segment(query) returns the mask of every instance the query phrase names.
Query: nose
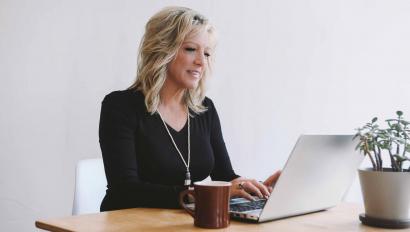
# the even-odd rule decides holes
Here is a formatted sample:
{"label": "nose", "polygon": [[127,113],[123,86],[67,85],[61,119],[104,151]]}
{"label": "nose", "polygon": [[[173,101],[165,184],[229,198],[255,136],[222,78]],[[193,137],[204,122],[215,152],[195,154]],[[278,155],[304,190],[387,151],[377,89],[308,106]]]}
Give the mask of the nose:
{"label": "nose", "polygon": [[206,57],[205,55],[201,53],[197,53],[197,55],[195,57],[194,63],[198,65],[203,66],[206,61]]}

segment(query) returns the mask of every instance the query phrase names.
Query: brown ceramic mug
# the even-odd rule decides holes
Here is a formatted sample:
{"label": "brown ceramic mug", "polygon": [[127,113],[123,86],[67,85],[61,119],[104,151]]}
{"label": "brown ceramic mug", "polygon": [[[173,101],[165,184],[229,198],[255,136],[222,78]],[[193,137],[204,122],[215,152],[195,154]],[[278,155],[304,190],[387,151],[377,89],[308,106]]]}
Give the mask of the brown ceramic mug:
{"label": "brown ceramic mug", "polygon": [[[181,206],[194,218],[194,225],[199,227],[208,228],[223,228],[228,226],[230,222],[229,207],[230,193],[230,189],[231,183],[222,181],[208,181],[204,182],[194,182],[194,189],[187,189],[180,193],[180,197],[179,201]],[[184,204],[183,200],[187,194],[193,195],[195,202],[195,210],[190,209]]]}

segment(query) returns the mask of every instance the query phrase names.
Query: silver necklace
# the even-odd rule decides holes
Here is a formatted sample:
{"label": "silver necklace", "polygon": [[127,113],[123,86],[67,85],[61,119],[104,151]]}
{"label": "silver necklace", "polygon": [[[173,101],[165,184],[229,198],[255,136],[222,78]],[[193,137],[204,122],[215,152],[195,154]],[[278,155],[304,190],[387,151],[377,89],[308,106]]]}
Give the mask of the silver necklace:
{"label": "silver necklace", "polygon": [[191,182],[190,172],[189,168],[190,162],[190,125],[189,108],[188,111],[187,115],[188,131],[188,160],[186,163],[185,161],[182,155],[182,154],[176,144],[161,114],[158,109],[157,111],[163,123],[165,128],[168,133],[169,137],[170,137],[172,142],[178,153],[186,168],[186,177],[184,183],[185,186],[190,186]]}

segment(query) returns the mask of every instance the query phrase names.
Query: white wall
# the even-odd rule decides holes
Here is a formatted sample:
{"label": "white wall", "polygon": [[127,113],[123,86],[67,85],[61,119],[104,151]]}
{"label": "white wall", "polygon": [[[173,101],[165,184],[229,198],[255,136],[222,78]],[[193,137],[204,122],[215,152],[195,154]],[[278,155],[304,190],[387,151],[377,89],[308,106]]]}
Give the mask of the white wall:
{"label": "white wall", "polygon": [[[395,110],[400,109],[410,115],[410,64],[410,1],[402,0],[287,1],[127,1],[75,0],[71,1],[41,0],[0,0],[0,231],[34,231],[34,219],[70,215],[72,205],[75,163],[80,159],[101,156],[98,141],[98,125],[101,100],[109,91],[127,88],[135,77],[137,47],[147,19],[164,6],[173,5],[189,6],[207,15],[218,29],[219,39],[214,76],[210,82],[209,95],[215,102],[220,114],[225,139],[235,170],[242,175],[262,179],[275,169],[281,168],[300,133],[353,133],[353,129],[375,116],[394,116]],[[360,192],[356,181],[348,197],[348,201],[361,201]]]}

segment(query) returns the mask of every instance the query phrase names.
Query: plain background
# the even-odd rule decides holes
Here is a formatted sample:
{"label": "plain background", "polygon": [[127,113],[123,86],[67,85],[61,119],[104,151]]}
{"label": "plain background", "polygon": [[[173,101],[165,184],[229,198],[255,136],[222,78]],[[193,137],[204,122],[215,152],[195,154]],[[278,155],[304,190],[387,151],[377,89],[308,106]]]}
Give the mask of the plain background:
{"label": "plain background", "polygon": [[[35,219],[70,215],[73,197],[75,165],[79,159],[101,157],[98,139],[98,127],[101,102],[104,96],[111,91],[127,88],[135,79],[137,49],[147,19],[165,6],[178,5],[194,8],[208,17],[218,30],[219,37],[214,74],[209,84],[208,94],[214,101],[220,116],[226,144],[235,170],[241,175],[262,180],[275,170],[282,168],[299,134],[353,134],[355,128],[362,125],[374,116],[393,117],[399,108],[410,115],[410,64],[410,0],[345,0],[227,1],[212,1],[60,0],[0,0],[0,231],[33,231]],[[360,189],[356,180],[345,200],[361,202]]]}

